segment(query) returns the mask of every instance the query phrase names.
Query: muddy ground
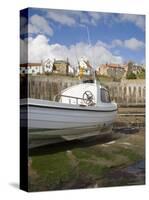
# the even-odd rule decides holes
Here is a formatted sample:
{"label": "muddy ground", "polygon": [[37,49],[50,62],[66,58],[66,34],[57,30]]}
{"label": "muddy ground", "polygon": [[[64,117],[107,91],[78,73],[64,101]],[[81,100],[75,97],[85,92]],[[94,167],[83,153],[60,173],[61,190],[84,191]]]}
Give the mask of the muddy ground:
{"label": "muddy ground", "polygon": [[59,190],[64,189],[90,188],[101,187],[119,186],[136,185],[145,184],[145,127],[139,125],[139,122],[144,124],[145,117],[138,118],[138,125],[134,126],[136,118],[128,116],[127,118],[118,116],[117,120],[115,122],[113,132],[103,136],[98,136],[80,141],[65,142],[65,143],[50,145],[30,150],[29,154],[29,191]]}

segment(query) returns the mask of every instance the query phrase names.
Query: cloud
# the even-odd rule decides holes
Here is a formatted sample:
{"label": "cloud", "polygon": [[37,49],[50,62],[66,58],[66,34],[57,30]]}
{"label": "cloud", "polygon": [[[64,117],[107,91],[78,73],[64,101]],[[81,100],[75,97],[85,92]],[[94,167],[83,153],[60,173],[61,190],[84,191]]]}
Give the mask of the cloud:
{"label": "cloud", "polygon": [[88,14],[90,17],[90,22],[91,24],[96,26],[101,21],[105,24],[109,26],[110,25],[111,25],[114,20],[113,19],[114,15],[111,13],[107,13],[93,12],[88,12]]}
{"label": "cloud", "polygon": [[20,18],[20,24],[21,28],[25,26],[27,23],[27,18],[22,16]]}
{"label": "cloud", "polygon": [[143,42],[136,39],[136,38],[132,38],[128,40],[126,40],[124,41],[124,45],[127,49],[128,48],[132,50],[136,50],[134,51],[142,49],[144,47],[144,43]]}
{"label": "cloud", "polygon": [[90,23],[91,25],[91,22],[88,12],[82,11],[60,10],[49,10],[47,13],[46,17],[54,21],[63,25],[70,26],[79,26],[83,24],[89,25]]}
{"label": "cloud", "polygon": [[119,39],[116,39],[112,41],[111,47],[115,47],[120,46],[122,47],[123,45],[123,41]]}
{"label": "cloud", "polygon": [[[71,64],[75,67],[78,65],[78,60],[82,57],[86,57],[94,67],[96,67],[103,63],[111,62],[114,63],[122,63],[123,61],[122,57],[113,55],[110,51],[103,46],[102,47],[102,43],[98,42],[94,45],[90,45],[85,43],[79,43],[72,45],[68,47],[64,45],[56,44],[49,44],[49,40],[43,35],[38,35],[37,37],[33,38],[28,41],[28,62],[42,62],[40,61],[49,58],[53,60],[54,59],[62,59],[66,60],[68,58]],[[27,41],[22,41],[25,42]]]}
{"label": "cloud", "polygon": [[75,26],[82,25],[97,25],[98,21],[102,19],[105,21],[107,21],[108,17],[110,19],[111,14],[105,13],[94,12],[80,11],[58,10],[48,10],[47,13],[46,17],[53,20],[54,21],[59,23],[63,25],[72,26],[77,25]]}
{"label": "cloud", "polygon": [[59,10],[51,11],[52,10],[48,11],[47,16],[48,18],[53,20],[54,21],[59,23],[63,25],[71,26],[75,24],[76,23],[75,19],[71,16],[70,17],[69,12],[65,11],[59,11],[61,10],[57,11]]}
{"label": "cloud", "polygon": [[94,12],[90,11],[89,12],[85,11],[75,11],[61,10],[57,10],[53,11],[49,10],[47,16],[54,21],[64,25],[72,26],[74,25],[78,26],[83,25],[92,25],[96,26],[99,22],[101,20],[108,25],[109,24],[109,20],[113,20],[112,19],[113,14],[107,13]]}
{"label": "cloud", "polygon": [[88,14],[83,17],[87,19],[83,21],[86,23],[84,24],[91,24],[96,26],[101,21],[105,24],[109,26],[111,26],[115,23],[123,23],[128,22],[132,23],[139,28],[144,31],[145,27],[145,17],[143,15],[127,14],[120,14],[108,13],[92,12],[88,12],[86,13]]}
{"label": "cloud", "polygon": [[28,30],[27,22],[27,18],[22,16],[20,18],[20,33],[21,35],[26,34],[27,34]]}
{"label": "cloud", "polygon": [[[116,52],[120,51],[118,47],[122,46],[120,47],[128,48],[134,51],[138,50],[144,46],[144,43],[134,38],[127,40],[121,41],[123,40],[113,40],[111,44],[109,45],[101,41],[97,41],[94,45],[90,45],[87,43],[80,42],[69,46],[58,44],[59,43],[53,44],[49,44],[49,40],[46,36],[42,35],[39,35],[34,38],[31,38],[31,37],[27,39],[21,40],[22,46],[24,46],[24,48],[22,49],[25,49],[27,43],[28,41],[28,62],[40,62],[48,58],[53,59],[51,60],[58,59],[62,59],[66,60],[68,58],[71,64],[76,67],[79,59],[80,60],[81,57],[86,57],[94,67],[96,67],[103,63],[111,62],[114,63],[121,63],[123,62],[123,58],[116,53]],[[25,62],[24,61],[24,56],[25,50],[24,50],[22,50],[21,59],[21,63]],[[114,49],[118,51],[110,51],[111,48],[116,48]],[[115,54],[113,53],[111,52],[115,52]]]}
{"label": "cloud", "polygon": [[138,27],[143,30],[145,29],[145,17],[141,15],[127,14],[119,14],[118,17],[119,18],[119,22],[129,22],[133,23]]}
{"label": "cloud", "polygon": [[53,34],[53,30],[49,25],[46,19],[38,15],[34,15],[30,17],[29,20],[28,32],[30,33],[41,34],[45,34],[49,36],[52,36]]}
{"label": "cloud", "polygon": [[[145,28],[145,19],[143,15],[125,14],[104,13],[98,12],[94,12],[90,11],[90,12],[85,11],[57,10],[46,10],[48,11],[44,12],[45,18],[42,17],[38,15],[35,15],[31,17],[32,25],[33,26],[35,25],[36,27],[31,27],[30,26],[31,31],[35,31],[37,32],[37,26],[38,28],[39,31],[39,27],[38,24],[43,24],[43,30],[45,30],[44,26],[45,27],[47,27],[49,19],[60,24],[68,26],[78,26],[81,24],[88,25],[92,25],[97,26],[100,21],[101,23],[101,21],[108,26],[112,26],[115,23],[122,23],[129,22],[134,24],[143,31]],[[37,25],[37,23],[35,19],[38,19],[39,21]],[[52,31],[47,29],[47,32],[51,32]],[[40,31],[39,33],[44,33]],[[51,29],[51,27],[48,28]]]}
{"label": "cloud", "polygon": [[143,49],[145,45],[144,44],[142,41],[138,40],[135,38],[131,38],[127,40],[121,40],[117,39],[112,41],[112,42],[109,46],[109,48],[114,48],[118,47],[127,48],[133,51],[137,51],[142,49],[142,47]]}
{"label": "cloud", "polygon": [[21,19],[21,34],[43,34],[48,36],[52,36],[53,34],[53,30],[48,23],[48,21],[43,17],[38,15],[34,15],[29,18],[28,25],[27,23],[27,19],[23,17]]}
{"label": "cloud", "polygon": [[86,21],[93,25],[97,25],[99,22],[100,21],[101,21],[108,26],[112,26],[115,23],[123,23],[128,22],[132,23],[139,28],[144,31],[145,27],[145,17],[143,15],[127,14],[122,14],[110,13],[94,12],[87,12],[88,14],[88,16],[86,15],[87,20]]}
{"label": "cloud", "polygon": [[28,57],[27,58],[28,54],[28,48],[27,41],[25,40],[20,39],[20,63],[27,63]]}

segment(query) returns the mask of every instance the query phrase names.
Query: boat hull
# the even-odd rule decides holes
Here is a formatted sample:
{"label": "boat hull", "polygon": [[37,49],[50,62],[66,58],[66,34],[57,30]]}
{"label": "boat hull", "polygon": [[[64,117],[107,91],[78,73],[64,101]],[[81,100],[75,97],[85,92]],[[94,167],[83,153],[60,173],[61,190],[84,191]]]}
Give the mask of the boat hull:
{"label": "boat hull", "polygon": [[73,128],[90,126],[97,125],[102,125],[111,124],[115,118],[117,113],[117,109],[114,107],[110,107],[110,109],[105,107],[101,109],[98,105],[98,107],[87,107],[75,106],[54,102],[48,102],[48,105],[43,99],[42,104],[39,104],[39,101],[40,100],[35,100],[33,101],[29,101],[25,104],[21,105],[21,114],[22,126],[25,126],[27,120],[28,122],[28,128],[31,129],[56,129]]}
{"label": "boat hull", "polygon": [[104,126],[98,126],[75,128],[60,129],[54,130],[44,130],[40,129],[35,131],[31,130],[29,130],[29,148],[33,148],[50,144],[62,142],[67,141],[77,140],[81,140],[93,137],[98,135],[102,135],[111,133],[112,129],[112,127],[111,125],[108,125]]}
{"label": "boat hull", "polygon": [[[117,111],[117,107],[113,104],[114,105],[106,105],[90,107],[89,106],[85,107],[72,105],[61,103],[49,101],[41,100],[29,99],[21,104],[21,126],[29,128],[29,141],[32,147],[33,147],[49,143],[54,141],[63,140],[68,140],[79,139],[90,136],[95,134],[96,135],[102,132],[104,128],[110,127],[114,120],[116,116]],[[35,144],[37,145],[32,145]]]}

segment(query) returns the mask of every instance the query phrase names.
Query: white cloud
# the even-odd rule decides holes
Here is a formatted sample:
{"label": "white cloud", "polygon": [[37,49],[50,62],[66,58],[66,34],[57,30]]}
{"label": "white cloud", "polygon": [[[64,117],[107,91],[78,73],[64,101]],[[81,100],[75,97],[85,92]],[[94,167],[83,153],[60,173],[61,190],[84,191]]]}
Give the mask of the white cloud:
{"label": "white cloud", "polygon": [[92,25],[96,25],[98,21],[102,18],[102,14],[101,13],[93,12],[88,12],[89,16],[91,17],[90,22]]}
{"label": "white cloud", "polygon": [[92,12],[88,12],[88,16],[86,15],[87,20],[86,21],[93,25],[97,25],[99,21],[101,21],[105,24],[109,26],[111,26],[115,23],[119,23],[130,22],[134,24],[139,28],[142,30],[146,29],[145,28],[145,19],[143,15],[127,14],[116,14],[108,13]]}
{"label": "white cloud", "polygon": [[47,16],[49,18],[56,22],[60,23],[61,24],[71,26],[75,24],[76,23],[75,19],[71,16],[69,15],[69,11],[67,14],[67,11],[48,11]]}
{"label": "white cloud", "polygon": [[100,40],[98,40],[96,44],[97,45],[101,46],[107,49],[110,49],[110,46],[112,46]]}
{"label": "white cloud", "polygon": [[111,26],[112,21],[113,23],[113,14],[109,13],[104,13],[100,12],[102,13],[98,12],[88,12],[88,14],[90,17],[90,22],[92,25],[96,25],[100,22],[98,21],[101,21],[105,24],[109,26],[110,25]]}
{"label": "white cloud", "polygon": [[122,63],[123,61],[122,57],[113,55],[110,51],[103,46],[101,45],[103,44],[98,42],[94,45],[89,45],[85,43],[78,43],[74,45],[72,45],[68,47],[64,45],[56,44],[49,44],[49,43],[48,39],[44,36],[39,34],[36,38],[32,39],[29,40],[28,58],[28,62],[42,62],[40,61],[48,58],[53,59],[62,59],[66,60],[68,58],[71,64],[76,67],[80,58],[85,56],[90,62],[95,67],[99,66],[100,64],[108,62],[117,63]]}
{"label": "white cloud", "polygon": [[101,18],[102,14],[97,12],[88,12],[89,15],[96,20],[99,20]]}
{"label": "white cloud", "polygon": [[123,46],[123,41],[118,39],[116,39],[112,41],[111,47],[122,46]]}
{"label": "white cloud", "polygon": [[[73,66],[77,66],[78,60],[82,57],[86,57],[94,67],[96,67],[103,63],[111,62],[114,63],[122,63],[123,61],[122,57],[118,55],[120,54],[118,46],[119,47],[127,48],[134,51],[144,48],[144,42],[140,41],[135,38],[131,38],[127,40],[113,40],[110,45],[101,41],[97,41],[95,45],[88,45],[90,44],[80,42],[75,44],[68,47],[64,45],[56,44],[49,44],[49,40],[43,35],[39,35],[34,38],[29,37],[28,39],[21,40],[21,63],[27,62],[26,60],[27,58],[27,41],[28,43],[28,62],[42,62],[40,61],[49,58],[53,60],[54,58],[57,59],[62,59],[66,60],[68,58]],[[115,49],[115,54],[114,54],[110,51],[111,47]]]}
{"label": "white cloud", "polygon": [[146,29],[145,28],[145,19],[143,15],[127,14],[118,14],[110,13],[94,12],[87,12],[87,14],[86,14],[82,12],[82,15],[80,15],[80,22],[82,17],[83,20],[84,18],[84,24],[88,24],[97,25],[99,21],[101,21],[105,24],[109,26],[111,26],[115,23],[119,23],[130,22],[134,24],[142,30]]}
{"label": "white cloud", "polygon": [[78,25],[90,25],[92,23],[87,14],[83,13],[84,12],[80,12],[79,18],[79,22],[80,24]]}
{"label": "white cloud", "polygon": [[[95,25],[95,26],[101,21],[105,24],[111,27],[113,23],[119,23],[130,22],[134,24],[141,29],[144,30],[145,26],[145,19],[143,15],[125,14],[114,14],[110,13],[90,12],[77,11],[57,10],[48,10],[46,13],[46,18],[43,17],[36,14],[29,18],[29,29],[30,33],[35,33],[44,34],[44,33],[50,36],[54,33],[52,29],[49,25],[48,23],[49,19],[59,23],[63,25],[71,26],[84,24],[85,25]],[[26,19],[24,17],[20,20],[22,25],[26,23]],[[24,28],[24,32],[26,31]]]}
{"label": "white cloud", "polygon": [[28,34],[26,33],[33,34],[44,34],[50,36],[54,35],[53,34],[53,30],[48,23],[48,21],[43,17],[38,15],[34,15],[30,17],[29,20],[28,25],[27,22],[26,18],[22,17],[21,20],[21,34]]}
{"label": "white cloud", "polygon": [[144,16],[140,15],[128,14],[119,14],[119,18],[120,22],[126,21],[127,22],[132,22],[133,23],[138,27],[143,30],[145,29],[145,21]]}
{"label": "white cloud", "polygon": [[27,57],[28,49],[27,43],[26,40],[24,40],[20,39],[20,63],[26,63],[28,59]]}
{"label": "white cloud", "polygon": [[124,45],[127,49],[128,48],[132,50],[136,50],[135,51],[143,48],[144,47],[144,43],[143,42],[136,39],[137,38],[132,38],[128,40],[126,40],[124,41]]}
{"label": "white cloud", "polygon": [[102,19],[105,21],[107,21],[107,19],[112,15],[108,16],[110,15],[106,13],[93,12],[77,11],[59,10],[53,10],[55,11],[49,10],[46,16],[50,19],[63,25],[71,26],[76,25],[83,25],[97,25],[98,21]]}
{"label": "white cloud", "polygon": [[[91,12],[77,11],[59,10],[48,10],[45,15],[47,19],[53,20],[55,22],[59,23],[63,25],[71,26],[83,24],[90,25],[95,25],[95,26],[101,21],[105,24],[112,27],[113,23],[119,23],[130,22],[134,24],[138,27],[143,30],[145,29],[145,19],[143,15],[125,14],[115,14],[109,13]],[[39,22],[35,25],[39,28],[38,24],[43,24],[43,26],[48,26],[44,24],[46,24],[47,20],[46,19],[38,15],[34,15],[33,18],[38,18]],[[36,20],[32,19],[30,19],[34,21],[33,24],[33,26],[36,22]],[[44,19],[46,22],[44,22],[43,23]],[[41,19],[39,19],[39,18],[43,18]],[[45,29],[44,27],[42,28]]]}
{"label": "white cloud", "polygon": [[118,47],[127,48],[134,51],[137,51],[143,48],[144,48],[144,43],[142,41],[138,40],[135,38],[131,38],[127,40],[121,40],[117,39],[113,40],[111,44],[110,43],[109,48],[114,48]]}
{"label": "white cloud", "polygon": [[47,18],[51,19],[56,22],[61,23],[59,24],[70,26],[86,24],[91,24],[91,22],[88,12],[80,11],[75,11],[71,10],[73,11],[65,10],[53,10],[55,11],[49,10],[47,13]]}
{"label": "white cloud", "polygon": [[38,15],[34,15],[30,17],[29,20],[28,32],[31,33],[41,34],[45,34],[49,36],[52,36],[53,35],[53,31],[51,27],[49,25],[46,19]]}

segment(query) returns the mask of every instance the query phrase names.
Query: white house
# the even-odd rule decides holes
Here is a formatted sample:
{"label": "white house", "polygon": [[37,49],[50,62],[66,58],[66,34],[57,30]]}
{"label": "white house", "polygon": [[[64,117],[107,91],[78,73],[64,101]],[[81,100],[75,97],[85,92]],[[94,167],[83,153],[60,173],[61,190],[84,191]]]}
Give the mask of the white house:
{"label": "white house", "polygon": [[42,74],[43,72],[43,65],[42,67],[41,63],[23,63],[25,64],[21,64],[20,67],[20,73],[23,74],[34,74],[32,75],[37,74]]}
{"label": "white house", "polygon": [[51,73],[53,70],[53,64],[54,62],[52,60],[48,59],[44,61],[42,61],[43,71],[44,72],[46,72]]}
{"label": "white house", "polygon": [[93,69],[89,62],[86,58],[82,57],[79,62],[79,68],[78,66],[76,75],[81,75],[81,76],[85,75],[89,76],[92,75]]}
{"label": "white house", "polygon": [[[69,64],[66,70],[66,66],[67,62],[65,61],[58,61],[60,60],[55,61],[55,62],[49,59],[48,59],[44,61],[43,61],[40,63],[28,63],[20,64],[20,74],[30,74],[34,75],[48,73],[46,72],[51,73],[56,73],[57,69],[58,69],[60,74],[74,75],[75,71],[73,67]],[[54,68],[54,63],[56,67],[56,69],[54,69]]]}

